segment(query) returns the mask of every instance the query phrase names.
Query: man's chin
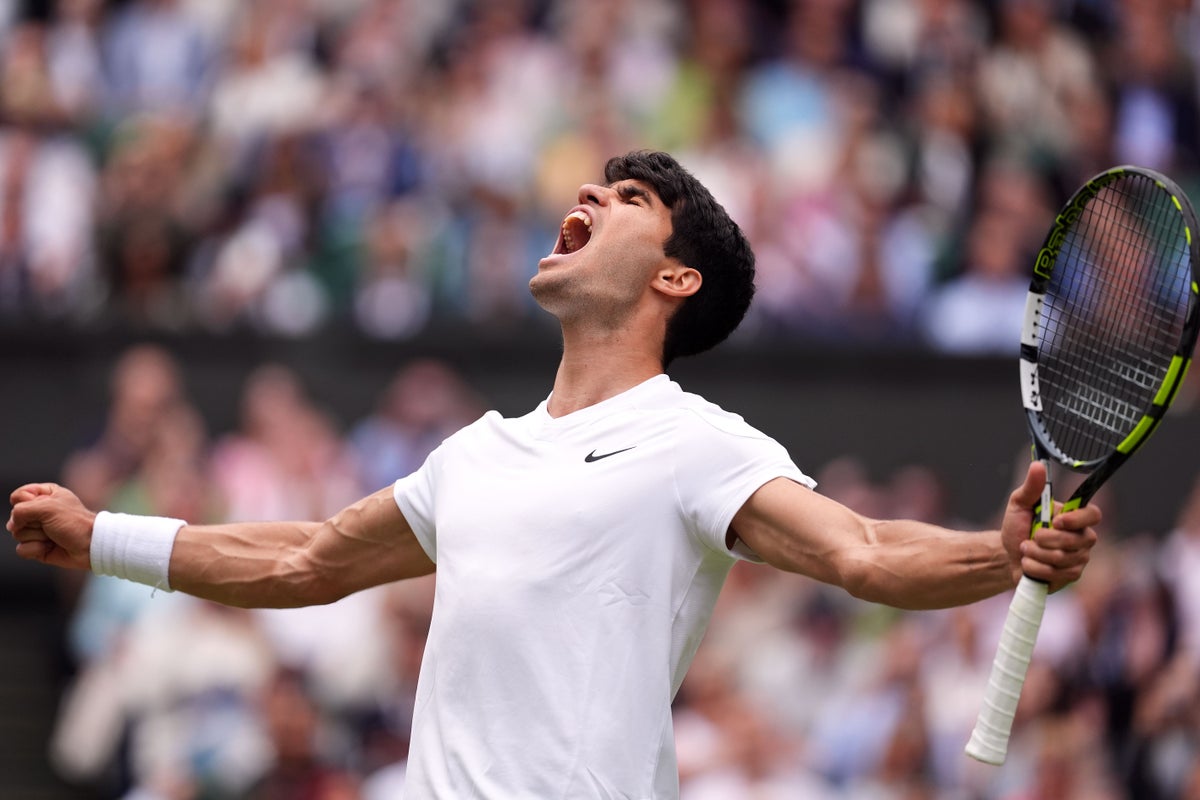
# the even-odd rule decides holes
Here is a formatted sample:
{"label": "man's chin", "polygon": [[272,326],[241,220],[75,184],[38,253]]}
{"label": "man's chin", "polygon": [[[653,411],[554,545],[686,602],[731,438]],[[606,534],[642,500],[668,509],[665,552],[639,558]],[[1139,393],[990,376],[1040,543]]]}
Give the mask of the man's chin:
{"label": "man's chin", "polygon": [[530,280],[529,285],[530,294],[538,306],[561,322],[576,315],[584,302],[572,288],[565,275],[559,272],[539,270]]}
{"label": "man's chin", "polygon": [[528,285],[530,293],[536,303],[545,310],[553,313],[553,300],[560,293],[556,291],[554,284],[558,282],[540,270],[531,278]]}

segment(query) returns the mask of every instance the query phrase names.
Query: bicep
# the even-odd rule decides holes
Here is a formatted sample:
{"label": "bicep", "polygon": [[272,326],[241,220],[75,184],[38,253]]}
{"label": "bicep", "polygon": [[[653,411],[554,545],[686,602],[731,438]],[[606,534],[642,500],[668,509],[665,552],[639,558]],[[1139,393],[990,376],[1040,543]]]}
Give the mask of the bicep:
{"label": "bicep", "polygon": [[434,572],[435,566],[421,546],[409,523],[394,500],[391,487],[387,487],[359,501],[336,514],[320,527],[306,548],[306,556],[316,570],[336,581],[340,593],[348,594],[368,587]]}
{"label": "bicep", "polygon": [[731,534],[739,538],[767,563],[778,568],[806,575],[827,583],[845,585],[847,577],[844,573],[847,553],[870,544],[873,530],[871,522],[845,506],[787,478],[777,478],[761,486],[743,505],[733,519]]}

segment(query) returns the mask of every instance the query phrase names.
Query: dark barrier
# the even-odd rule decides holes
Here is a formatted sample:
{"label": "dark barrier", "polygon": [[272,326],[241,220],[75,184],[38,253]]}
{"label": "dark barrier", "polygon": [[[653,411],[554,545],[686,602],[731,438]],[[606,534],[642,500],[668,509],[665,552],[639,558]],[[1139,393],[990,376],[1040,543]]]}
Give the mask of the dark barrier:
{"label": "dark barrier", "polygon": [[[370,341],[344,331],[301,341],[267,339],[251,334],[142,337],[132,332],[0,331],[0,484],[6,492],[23,481],[55,479],[65,455],[95,435],[103,421],[109,372],[116,358],[133,343],[152,340],[170,350],[185,368],[187,388],[214,435],[235,428],[242,381],[253,368],[271,361],[294,367],[315,399],[346,427],[369,412],[388,380],[409,360],[422,357],[442,358],[460,371],[489,404],[507,414],[521,414],[544,397],[552,385],[558,352],[556,333],[548,328],[472,335],[460,329],[440,331],[401,344]],[[1027,446],[1019,404],[1015,359],[933,359],[914,353],[874,354],[730,343],[713,353],[679,362],[671,372],[684,386],[741,415],[785,444],[801,468],[815,473],[833,459],[848,455],[860,460],[877,481],[908,464],[932,467],[949,488],[951,513],[969,523],[983,525],[1002,505]],[[1200,415],[1195,414],[1195,380],[1163,429],[1116,479],[1110,516],[1123,533],[1168,531],[1196,472],[1195,442],[1200,441]],[[34,578],[27,565],[18,565],[9,548],[0,548],[0,576],[5,586]]]}

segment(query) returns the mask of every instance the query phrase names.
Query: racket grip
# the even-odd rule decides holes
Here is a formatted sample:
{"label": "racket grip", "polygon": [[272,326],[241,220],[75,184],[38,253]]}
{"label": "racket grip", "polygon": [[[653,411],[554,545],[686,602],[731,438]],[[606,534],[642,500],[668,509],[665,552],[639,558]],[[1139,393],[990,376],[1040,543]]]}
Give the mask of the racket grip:
{"label": "racket grip", "polygon": [[1014,717],[1044,612],[1048,588],[1047,584],[1022,576],[1010,606],[986,688],[983,704],[965,751],[968,756],[985,763],[999,765],[1004,763]]}

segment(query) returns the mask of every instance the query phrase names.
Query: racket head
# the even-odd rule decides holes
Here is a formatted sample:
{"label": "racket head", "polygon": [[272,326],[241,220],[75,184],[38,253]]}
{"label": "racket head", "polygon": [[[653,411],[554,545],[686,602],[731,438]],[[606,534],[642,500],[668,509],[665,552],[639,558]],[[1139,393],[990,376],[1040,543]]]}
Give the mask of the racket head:
{"label": "racket head", "polygon": [[[1036,259],[1028,297],[1021,341],[1021,383],[1023,403],[1036,454],[1076,471],[1109,474],[1147,440],[1174,398],[1186,374],[1200,326],[1200,230],[1193,207],[1180,187],[1160,172],[1125,165],[1102,172],[1083,185],[1059,212]],[[1089,479],[1088,486],[1098,487],[1099,481]]]}

